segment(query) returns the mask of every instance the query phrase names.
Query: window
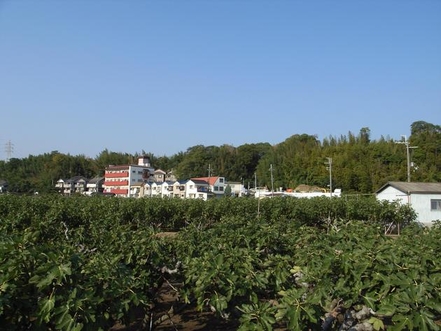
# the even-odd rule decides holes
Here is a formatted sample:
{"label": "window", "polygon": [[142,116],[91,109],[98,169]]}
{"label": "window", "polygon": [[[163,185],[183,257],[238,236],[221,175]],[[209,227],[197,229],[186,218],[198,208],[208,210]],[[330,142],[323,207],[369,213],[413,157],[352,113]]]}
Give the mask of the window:
{"label": "window", "polygon": [[219,189],[220,191],[224,191],[224,187],[222,186],[220,186]]}
{"label": "window", "polygon": [[224,183],[224,178],[219,178],[219,182],[222,183]]}
{"label": "window", "polygon": [[218,186],[214,186],[214,191],[218,191],[219,189],[219,187]]}
{"label": "window", "polygon": [[441,199],[431,199],[431,210],[434,211],[441,211]]}

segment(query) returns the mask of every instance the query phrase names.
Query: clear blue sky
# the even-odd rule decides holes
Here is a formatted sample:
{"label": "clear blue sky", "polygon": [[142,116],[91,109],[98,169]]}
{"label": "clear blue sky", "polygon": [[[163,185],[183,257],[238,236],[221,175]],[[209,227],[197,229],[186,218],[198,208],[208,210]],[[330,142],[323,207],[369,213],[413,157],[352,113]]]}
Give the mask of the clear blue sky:
{"label": "clear blue sky", "polygon": [[53,151],[94,157],[106,148],[112,151],[133,153],[145,150],[158,156],[171,155],[195,145],[217,145],[267,142],[277,144],[294,134],[316,134],[321,141],[324,137],[346,135],[350,131],[357,135],[361,127],[370,127],[372,140],[382,136],[397,139],[410,133],[410,124],[421,120],[441,126],[441,0],[308,1],[292,0],[204,0],[194,1],[101,0],[54,1],[0,0],[0,159],[6,159],[5,146],[9,139],[14,145],[14,157],[25,157]]}

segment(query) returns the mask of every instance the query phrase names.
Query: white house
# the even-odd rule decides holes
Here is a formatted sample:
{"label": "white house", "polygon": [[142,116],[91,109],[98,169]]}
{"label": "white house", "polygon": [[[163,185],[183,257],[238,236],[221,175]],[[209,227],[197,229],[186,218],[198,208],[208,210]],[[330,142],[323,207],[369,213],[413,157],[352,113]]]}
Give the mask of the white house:
{"label": "white house", "polygon": [[217,197],[220,197],[224,196],[225,189],[227,185],[227,184],[224,177],[214,176],[212,177],[205,177],[191,178],[191,180],[195,181],[195,180],[199,181],[203,181],[207,183],[208,183],[208,190]]}
{"label": "white house", "polygon": [[173,195],[173,186],[174,182],[170,181],[165,181],[161,183],[160,182],[161,191],[161,197],[172,197]]}
{"label": "white house", "polygon": [[88,181],[86,187],[87,191],[87,195],[93,194],[96,193],[100,193],[103,191],[104,177],[94,177]]}
{"label": "white house", "polygon": [[87,186],[86,186],[88,181],[85,177],[81,176],[75,176],[69,179],[59,179],[56,184],[55,186],[58,190],[59,192],[63,194],[68,195],[76,193],[83,193],[87,191]]}
{"label": "white house", "polygon": [[196,179],[189,179],[185,184],[186,188],[185,192],[186,196],[186,198],[207,200],[209,196],[209,185],[207,181]]}
{"label": "white house", "polygon": [[151,196],[154,197],[160,196],[161,192],[161,184],[156,182],[154,182],[150,184],[151,190]]}
{"label": "white house", "polygon": [[409,204],[414,209],[417,214],[417,222],[428,225],[437,220],[441,220],[441,183],[401,182],[389,182],[383,186],[375,193],[378,200],[397,201],[402,204]]}
{"label": "white house", "polygon": [[8,184],[6,180],[4,180],[0,179],[0,193],[3,193],[7,191]]}
{"label": "white house", "polygon": [[247,191],[244,186],[242,182],[236,182],[228,181],[226,186],[225,189],[229,186],[231,189],[231,195],[234,196],[239,197],[243,196],[247,194]]}

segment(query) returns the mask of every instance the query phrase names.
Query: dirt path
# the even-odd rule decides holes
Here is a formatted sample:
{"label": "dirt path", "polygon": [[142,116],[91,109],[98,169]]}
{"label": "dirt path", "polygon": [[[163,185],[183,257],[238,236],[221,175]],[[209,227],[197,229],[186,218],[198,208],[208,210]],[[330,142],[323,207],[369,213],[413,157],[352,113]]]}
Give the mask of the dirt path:
{"label": "dirt path", "polygon": [[[196,309],[195,305],[187,305],[179,303],[177,294],[170,285],[164,284],[158,294],[158,303],[155,309],[156,321],[161,318],[165,318],[161,323],[156,325],[154,329],[156,331],[168,331],[183,330],[187,331],[194,330],[206,331],[211,330],[237,330],[237,323],[216,318],[213,312],[201,312]],[[173,307],[173,312],[168,313],[171,307]]]}
{"label": "dirt path", "polygon": [[[176,291],[172,288],[178,286],[174,283],[173,287],[165,283],[158,292],[157,297],[157,303],[153,310],[153,322],[152,331],[174,331],[178,330],[183,331],[216,331],[220,330],[227,331],[232,331],[237,330],[238,325],[237,321],[226,321],[216,317],[214,313],[210,312],[201,312],[196,309],[195,305],[186,305],[178,302],[178,297]],[[140,316],[138,321],[134,323],[130,326],[116,325],[108,331],[127,331],[150,330],[150,327],[142,329],[142,320],[143,316]]]}

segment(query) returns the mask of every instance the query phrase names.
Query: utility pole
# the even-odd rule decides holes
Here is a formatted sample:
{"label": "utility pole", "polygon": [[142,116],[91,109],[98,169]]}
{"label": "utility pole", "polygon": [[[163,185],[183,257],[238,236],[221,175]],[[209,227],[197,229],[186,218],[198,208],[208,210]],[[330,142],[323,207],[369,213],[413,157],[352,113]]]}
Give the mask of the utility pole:
{"label": "utility pole", "polygon": [[257,175],[255,171],[254,175],[255,179],[255,196],[258,200],[257,209],[257,217],[260,217],[260,191],[258,195],[257,192],[258,192],[257,185]]}
{"label": "utility pole", "polygon": [[[212,168],[211,170],[211,164],[209,164],[208,167],[208,184],[207,193],[210,192],[210,182]],[[208,196],[207,197],[208,199]]]}
{"label": "utility pole", "polygon": [[273,181],[274,183],[273,174],[273,166],[271,163],[270,167],[271,181],[271,194],[273,197],[274,193],[274,188]]}
{"label": "utility pole", "polygon": [[417,146],[410,146],[410,142],[407,140],[407,136],[406,135],[402,135],[403,140],[399,141],[396,141],[397,144],[404,144],[406,147],[407,165],[407,182],[411,182],[411,164],[410,149],[414,149],[419,147]]}
{"label": "utility pole", "polygon": [[327,165],[327,169],[329,170],[329,181],[330,193],[330,197],[332,197],[332,159],[331,157],[327,157],[327,161],[328,160],[325,164]]}

